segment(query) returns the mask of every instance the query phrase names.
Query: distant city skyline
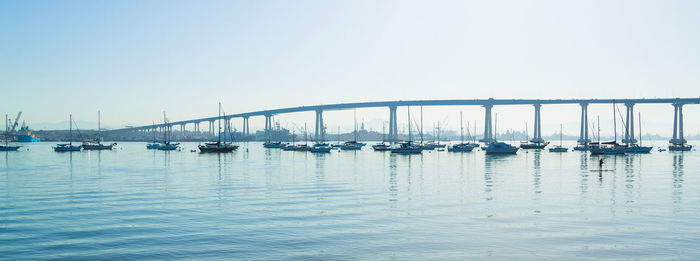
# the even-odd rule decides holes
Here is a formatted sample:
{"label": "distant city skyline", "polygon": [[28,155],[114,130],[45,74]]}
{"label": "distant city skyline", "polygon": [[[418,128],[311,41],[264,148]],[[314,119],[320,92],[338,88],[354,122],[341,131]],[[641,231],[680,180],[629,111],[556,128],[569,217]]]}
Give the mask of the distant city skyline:
{"label": "distant city skyline", "polygon": [[[132,1],[7,1],[0,3],[0,81],[5,99],[0,104],[0,112],[14,116],[19,110],[30,126],[66,121],[71,112],[77,121],[96,122],[97,110],[102,110],[104,126],[142,125],[160,121],[164,110],[173,121],[216,115],[217,102],[221,101],[227,114],[295,106],[352,102],[427,99],[541,98],[601,98],[698,97],[700,62],[698,26],[700,19],[695,12],[700,6],[697,1],[675,1],[671,4],[652,1],[525,2],[415,1]],[[464,111],[465,122],[477,120],[478,130],[483,130],[483,108],[475,107],[424,107],[425,129],[431,128],[433,122],[444,121],[449,129],[457,129],[459,111]],[[555,133],[562,122],[565,134],[578,134],[578,106],[543,106],[543,134]],[[640,105],[645,132],[670,135],[673,109],[667,105]],[[499,113],[499,129],[524,129],[525,121],[533,122],[531,106],[505,106],[494,109]],[[352,111],[334,111],[323,114],[329,129],[352,126]],[[601,105],[590,107],[590,121],[600,114],[602,132],[611,134],[611,107]],[[700,133],[700,122],[692,120],[700,114],[700,106],[685,106],[687,135]],[[313,131],[313,112],[279,116],[283,124],[308,124]],[[387,109],[357,109],[358,118],[373,121],[389,120]],[[263,128],[263,119],[251,119],[251,130]],[[399,108],[399,125],[406,124],[405,108]],[[376,123],[367,128],[379,129]]]}

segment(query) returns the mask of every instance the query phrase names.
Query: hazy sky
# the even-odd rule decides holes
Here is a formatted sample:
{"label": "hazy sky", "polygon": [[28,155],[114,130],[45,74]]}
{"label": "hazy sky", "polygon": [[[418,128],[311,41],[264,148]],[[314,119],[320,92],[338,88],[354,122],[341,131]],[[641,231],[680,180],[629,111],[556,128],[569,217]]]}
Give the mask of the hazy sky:
{"label": "hazy sky", "polygon": [[[161,119],[164,109],[173,121],[214,115],[219,100],[230,113],[303,105],[382,100],[483,98],[609,98],[700,96],[700,1],[171,1],[0,1],[0,87],[4,98],[0,104],[0,113],[16,114],[20,109],[29,123],[65,121],[70,112],[78,120],[95,121],[97,109],[102,110],[105,125],[117,126],[146,124]],[[578,106],[544,106],[543,111],[544,133],[551,133],[560,122],[571,132],[577,131]],[[465,110],[465,120],[483,120],[482,109],[472,108],[425,108],[426,122],[448,119],[450,127],[457,128],[458,110]],[[670,134],[672,106],[639,106],[651,129]],[[524,128],[524,121],[532,121],[532,108],[522,107],[497,108],[503,128]],[[332,131],[339,124],[352,125],[352,111],[327,113],[326,121]],[[686,106],[686,133],[698,133],[700,125],[692,120],[700,115],[700,106]],[[313,126],[313,112],[279,117],[284,121]],[[389,117],[386,109],[358,110],[358,118],[369,120]],[[609,122],[610,107],[591,108],[592,117],[599,113]],[[253,128],[262,125],[263,119],[255,119]]]}

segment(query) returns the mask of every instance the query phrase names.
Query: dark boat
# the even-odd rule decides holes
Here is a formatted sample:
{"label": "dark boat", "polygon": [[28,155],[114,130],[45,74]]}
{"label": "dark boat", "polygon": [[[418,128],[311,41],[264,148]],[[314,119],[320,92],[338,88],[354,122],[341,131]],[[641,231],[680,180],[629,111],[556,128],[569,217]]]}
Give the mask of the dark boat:
{"label": "dark boat", "polygon": [[404,154],[418,154],[422,153],[423,149],[422,145],[412,143],[412,138],[410,110],[410,105],[407,110],[408,120],[409,118],[408,125],[408,135],[409,133],[408,141],[400,143],[396,146],[392,146],[391,151],[391,153]]}
{"label": "dark boat", "polygon": [[670,144],[668,148],[669,151],[689,151],[692,149],[692,145],[682,144]]}
{"label": "dark boat", "polygon": [[112,150],[114,145],[115,146],[117,145],[117,143],[107,144],[103,144],[101,143],[102,139],[101,132],[101,118],[100,111],[98,111],[98,136],[95,141],[89,142],[91,141],[83,142],[82,147],[83,149],[88,150]]}
{"label": "dark boat", "polygon": [[202,153],[212,152],[215,153],[224,153],[231,152],[237,149],[239,146],[224,142],[216,141],[218,142],[212,142],[206,143],[203,145],[199,145],[198,148]]}
{"label": "dark boat", "polygon": [[516,154],[519,149],[519,148],[503,142],[493,141],[495,142],[490,143],[486,149],[485,148],[486,154]]}
{"label": "dark boat", "polygon": [[199,145],[198,148],[201,153],[227,153],[236,150],[239,146],[226,142],[226,136],[228,136],[228,126],[224,126],[224,139],[222,143],[221,137],[222,135],[221,128],[222,112],[221,103],[219,103],[219,116],[218,125],[219,129],[218,134],[218,141],[205,143],[204,145]]}
{"label": "dark boat", "polygon": [[313,145],[309,151],[316,153],[328,153],[333,149],[326,143],[317,143]]}
{"label": "dark boat", "polygon": [[549,146],[549,142],[521,142],[520,147],[520,148],[525,149],[544,149],[548,144]]}
{"label": "dark boat", "polygon": [[415,144],[409,141],[407,142],[400,143],[398,147],[391,148],[391,153],[404,154],[418,154],[422,153],[423,149],[422,145]]}
{"label": "dark boat", "polygon": [[[473,151],[474,148],[479,147],[479,145],[475,143],[465,143],[464,140],[464,130],[463,125],[462,112],[460,112],[460,139],[461,143],[452,145],[448,148],[448,152],[469,152]],[[469,131],[469,125],[468,127],[468,133]]]}
{"label": "dark boat", "polygon": [[549,148],[549,152],[568,152],[568,148],[562,146],[562,136],[563,138],[562,130],[562,126],[560,123],[560,143],[559,145],[552,148]]}
{"label": "dark boat", "polygon": [[263,147],[266,148],[282,148],[287,145],[280,142],[273,142],[269,141],[264,143],[263,142]]}
{"label": "dark boat", "polygon": [[379,143],[372,145],[373,150],[376,151],[389,151],[391,150],[390,146],[383,142],[382,142],[380,143]]}
{"label": "dark boat", "polygon": [[447,148],[448,151],[451,152],[471,152],[476,147],[471,144],[467,143],[461,143],[459,144],[455,144]]}
{"label": "dark boat", "polygon": [[164,142],[155,149],[160,150],[167,151],[178,150],[179,148],[179,143],[171,143],[170,138],[170,133],[172,126],[167,125],[169,122],[164,111]]}
{"label": "dark boat", "polygon": [[56,147],[54,147],[54,151],[59,152],[66,152],[81,151],[82,147],[80,146],[73,146],[72,143],[72,122],[73,124],[72,117],[72,113],[70,116],[69,123],[70,127],[69,128],[69,143],[63,144],[59,144],[58,143]]}

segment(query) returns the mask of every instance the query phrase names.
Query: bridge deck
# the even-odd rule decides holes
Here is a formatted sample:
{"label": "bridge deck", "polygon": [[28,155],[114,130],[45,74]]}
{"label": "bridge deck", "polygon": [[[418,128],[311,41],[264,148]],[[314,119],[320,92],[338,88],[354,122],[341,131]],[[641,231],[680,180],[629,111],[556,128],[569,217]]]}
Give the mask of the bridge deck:
{"label": "bridge deck", "polygon": [[[294,107],[250,112],[226,115],[226,119],[279,114],[323,110],[321,111],[379,107],[404,106],[460,106],[513,105],[556,104],[609,104],[613,103],[654,104],[661,104],[665,103],[672,104],[676,103],[681,104],[700,104],[700,98],[650,98],[648,99],[466,99],[444,100],[418,100],[396,101],[366,102],[319,105]],[[218,120],[218,116],[189,120],[172,122],[168,124],[169,126]],[[143,126],[111,130],[115,131],[138,130],[166,126],[166,124],[156,124]]]}

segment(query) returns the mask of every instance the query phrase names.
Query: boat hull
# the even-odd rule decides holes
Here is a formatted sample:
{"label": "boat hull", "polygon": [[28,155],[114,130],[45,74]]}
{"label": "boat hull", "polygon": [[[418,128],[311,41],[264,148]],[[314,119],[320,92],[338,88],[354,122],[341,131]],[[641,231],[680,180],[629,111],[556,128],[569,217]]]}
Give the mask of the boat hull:
{"label": "boat hull", "polygon": [[692,146],[688,145],[682,145],[684,146],[676,145],[672,145],[668,147],[669,152],[670,151],[690,151],[692,148]]}
{"label": "boat hull", "polygon": [[80,146],[66,146],[62,147],[54,147],[54,150],[57,152],[66,152],[81,151],[82,147]]}
{"label": "boat hull", "polygon": [[534,143],[530,143],[528,144],[520,144],[520,148],[523,149],[543,149],[550,143],[539,143],[541,144]]}
{"label": "boat hull", "polygon": [[625,154],[626,150],[625,149],[621,149],[601,148],[593,148],[590,151],[592,156],[593,155],[618,155]]}
{"label": "boat hull", "polygon": [[157,150],[170,151],[179,149],[178,148],[178,146],[176,145],[162,145],[158,147]]}
{"label": "boat hull", "polygon": [[35,137],[32,135],[17,135],[17,141],[20,142],[40,142],[40,138]]}
{"label": "boat hull", "polygon": [[639,146],[637,147],[631,147],[626,149],[626,153],[650,153],[650,152],[652,149],[652,147],[645,147]]}
{"label": "boat hull", "polygon": [[332,148],[328,147],[324,148],[311,148],[311,150],[309,151],[316,153],[327,153],[331,152]]}
{"label": "boat hull", "polygon": [[198,149],[199,149],[201,153],[226,153],[231,152],[237,149],[239,147],[237,146],[229,146],[217,147],[213,147],[199,146]]}
{"label": "boat hull", "polygon": [[82,145],[82,148],[85,150],[112,150],[114,145],[114,144],[107,145],[101,144],[91,144],[89,145]]}
{"label": "boat hull", "polygon": [[0,145],[0,151],[18,151],[18,150],[20,146],[10,146]]}
{"label": "boat hull", "polygon": [[550,147],[549,152],[568,152],[568,148],[564,148],[558,147],[556,148],[551,148]]}

